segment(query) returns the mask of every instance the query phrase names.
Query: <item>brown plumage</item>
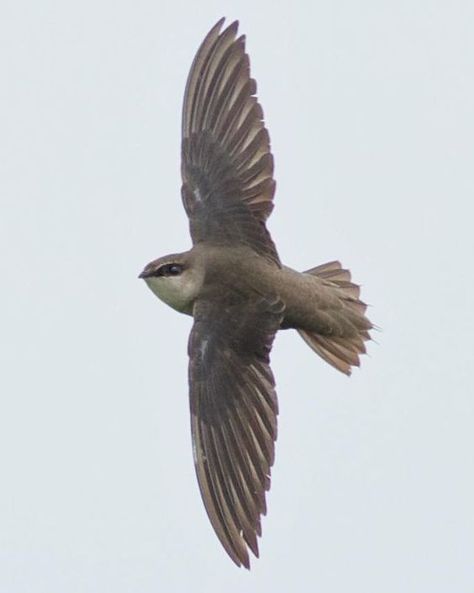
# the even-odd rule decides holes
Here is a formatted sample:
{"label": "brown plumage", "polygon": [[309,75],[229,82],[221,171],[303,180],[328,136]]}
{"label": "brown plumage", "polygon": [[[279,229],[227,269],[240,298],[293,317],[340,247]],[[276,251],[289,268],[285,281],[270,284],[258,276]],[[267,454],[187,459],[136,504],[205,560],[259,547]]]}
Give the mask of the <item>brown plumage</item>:
{"label": "brown plumage", "polygon": [[367,308],[366,304],[359,300],[360,290],[359,286],[351,282],[350,270],[342,269],[340,262],[334,261],[308,270],[304,273],[316,276],[324,282],[327,286],[338,289],[338,296],[342,309],[347,311],[347,317],[351,317],[353,332],[346,330],[340,335],[323,335],[317,331],[313,332],[298,328],[299,333],[310,347],[327,362],[343,373],[350,375],[352,366],[360,366],[359,355],[367,353],[364,342],[371,337],[367,331],[373,327],[364,315]]}
{"label": "brown plumage", "polygon": [[275,185],[273,178],[273,158],[270,151],[269,136],[263,122],[263,111],[256,98],[256,82],[250,78],[249,59],[245,51],[245,36],[236,37],[238,26],[236,21],[220,34],[223,18],[209,32],[198,51],[189,74],[184,97],[182,129],[182,195],[185,208],[190,220],[191,235],[194,243],[204,241],[215,244],[228,243],[247,245],[263,256],[278,263],[278,255],[264,223],[272,210]]}
{"label": "brown plumage", "polygon": [[185,91],[182,124],[182,200],[189,219],[193,248],[186,253],[169,255],[151,262],[141,274],[156,295],[176,310],[195,317],[188,345],[191,424],[195,468],[203,501],[211,523],[226,552],[237,565],[249,566],[249,549],[258,557],[258,538],[261,534],[261,517],[266,511],[265,494],[270,486],[270,471],[274,460],[278,407],[269,357],[275,334],[280,329],[295,328],[316,353],[339,371],[349,375],[353,366],[358,366],[372,325],[365,315],[366,305],[359,299],[360,289],[336,260],[301,273],[282,265],[265,223],[272,210],[275,186],[269,136],[263,122],[263,112],[255,96],[257,83],[250,78],[249,59],[245,51],[245,38],[237,35],[237,21],[222,31],[223,18],[209,32],[198,51],[191,68]]}

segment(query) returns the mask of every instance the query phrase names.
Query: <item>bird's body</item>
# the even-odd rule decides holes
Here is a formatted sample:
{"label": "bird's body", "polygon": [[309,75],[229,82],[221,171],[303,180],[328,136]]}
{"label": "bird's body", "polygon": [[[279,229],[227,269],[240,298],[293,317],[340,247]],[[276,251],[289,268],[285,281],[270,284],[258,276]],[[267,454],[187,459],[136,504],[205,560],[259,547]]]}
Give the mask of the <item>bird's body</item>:
{"label": "bird's body", "polygon": [[147,265],[140,276],[160,299],[179,312],[193,316],[194,322],[188,345],[191,422],[195,466],[202,497],[212,525],[226,551],[236,564],[249,567],[248,549],[258,556],[257,537],[261,535],[260,516],[266,512],[265,492],[270,486],[270,471],[274,458],[278,408],[269,356],[274,337],[279,329],[295,328],[317,354],[340,371],[350,375],[352,365],[357,367],[372,325],[365,315],[366,306],[359,298],[359,287],[351,282],[350,274],[336,260],[301,273],[283,265],[265,223],[272,210],[275,185],[268,133],[263,122],[263,112],[255,96],[256,82],[251,78],[244,37],[237,37],[237,22],[221,32],[222,19],[208,33],[196,55],[187,81],[183,109],[182,132],[182,200],[189,219],[193,246],[188,252],[161,257]]}
{"label": "bird's body", "polygon": [[[192,316],[195,301],[199,299],[214,300],[226,294],[247,300],[262,297],[280,299],[284,305],[284,314],[281,324],[281,329],[293,328],[316,332],[324,336],[354,337],[358,330],[367,330],[370,326],[354,308],[354,303],[359,302],[354,297],[355,285],[341,287],[334,282],[309,273],[302,273],[284,265],[279,266],[257,255],[253,250],[246,247],[229,247],[203,243],[196,245],[187,252],[159,258],[150,264],[151,268],[158,268],[166,262],[181,263],[184,269],[178,276],[166,277],[148,276],[147,281],[153,292],[164,302],[179,312]],[[330,263],[340,272],[337,262]]]}

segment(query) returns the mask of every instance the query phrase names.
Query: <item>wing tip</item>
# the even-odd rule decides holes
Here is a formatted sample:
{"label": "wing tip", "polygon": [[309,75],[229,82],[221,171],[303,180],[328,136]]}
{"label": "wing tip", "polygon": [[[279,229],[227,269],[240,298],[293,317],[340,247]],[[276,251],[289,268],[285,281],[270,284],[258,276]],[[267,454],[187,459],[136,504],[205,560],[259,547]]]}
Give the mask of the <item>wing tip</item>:
{"label": "wing tip", "polygon": [[223,24],[224,24],[226,17],[224,16],[222,16],[213,26],[210,30],[208,34],[209,35],[221,30]]}
{"label": "wing tip", "polygon": [[[206,37],[217,32],[221,34],[221,30],[226,20],[227,16],[222,16],[212,27],[209,31]],[[240,24],[238,19],[230,22],[227,26],[222,32],[223,33],[230,30],[237,33]]]}

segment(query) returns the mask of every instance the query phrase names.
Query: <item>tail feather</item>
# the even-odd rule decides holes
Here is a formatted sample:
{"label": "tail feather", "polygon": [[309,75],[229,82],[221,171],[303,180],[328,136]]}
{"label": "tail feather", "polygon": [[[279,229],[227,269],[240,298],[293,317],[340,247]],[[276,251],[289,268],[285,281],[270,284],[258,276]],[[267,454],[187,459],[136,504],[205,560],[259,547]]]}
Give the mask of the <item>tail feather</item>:
{"label": "tail feather", "polygon": [[307,344],[322,358],[338,370],[348,375],[351,375],[351,367],[360,365],[360,355],[366,353],[364,341],[370,340],[369,330],[373,327],[365,315],[367,305],[359,299],[360,293],[360,287],[352,282],[350,271],[342,268],[340,262],[333,261],[305,271],[305,273],[314,275],[323,280],[326,286],[332,286],[339,292],[338,296],[354,331],[349,337],[325,335],[300,329],[298,331]]}
{"label": "tail feather", "polygon": [[[343,269],[339,261],[331,261],[333,262],[326,263],[305,271],[305,273],[317,276],[322,279],[327,280],[336,284],[341,288],[345,289],[347,294],[355,299],[359,299],[360,293],[360,286],[351,282],[351,274],[349,270]],[[367,309],[367,305],[361,301],[358,303],[363,306]]]}
{"label": "tail feather", "polygon": [[360,366],[359,358],[356,350],[352,351],[338,347],[337,343],[333,339],[319,335],[315,333],[306,332],[305,330],[297,330],[304,340],[320,357],[338,370],[345,374],[350,375],[352,366]]}

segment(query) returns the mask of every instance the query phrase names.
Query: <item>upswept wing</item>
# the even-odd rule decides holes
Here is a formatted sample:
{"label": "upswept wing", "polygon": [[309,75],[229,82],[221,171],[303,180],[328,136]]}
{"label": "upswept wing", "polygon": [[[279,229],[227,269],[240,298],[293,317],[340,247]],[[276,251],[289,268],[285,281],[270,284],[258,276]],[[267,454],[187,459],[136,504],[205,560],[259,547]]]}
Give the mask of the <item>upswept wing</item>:
{"label": "upswept wing", "polygon": [[270,469],[274,460],[274,444],[277,434],[277,416],[278,410],[274,379],[269,364],[269,355],[275,334],[281,323],[284,307],[279,300],[270,301],[260,298],[251,302],[241,302],[240,297],[233,300],[229,296],[222,302],[197,302],[194,312],[195,322],[189,339],[189,369],[191,420],[194,460],[202,498],[212,525],[225,550],[236,564],[249,567],[248,547],[258,557],[257,536],[261,535],[260,516],[266,513],[265,492],[270,486]]}
{"label": "upswept wing", "polygon": [[182,195],[184,206],[190,220],[191,235],[194,243],[205,241],[216,244],[247,245],[261,255],[279,264],[277,252],[264,223],[272,210],[275,185],[273,178],[273,159],[270,149],[269,136],[263,121],[263,111],[255,96],[257,84],[250,77],[249,57],[245,52],[245,36],[237,37],[238,21],[220,32],[224,19],[221,19],[210,31],[199,48],[189,74],[184,97],[182,124]]}

